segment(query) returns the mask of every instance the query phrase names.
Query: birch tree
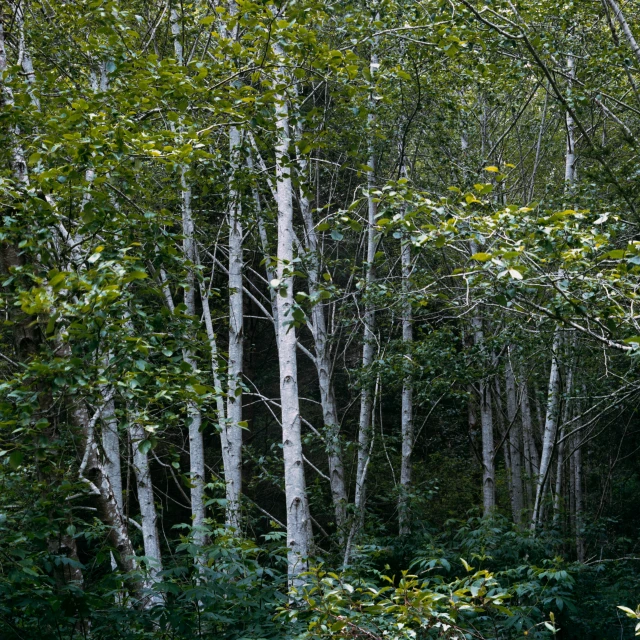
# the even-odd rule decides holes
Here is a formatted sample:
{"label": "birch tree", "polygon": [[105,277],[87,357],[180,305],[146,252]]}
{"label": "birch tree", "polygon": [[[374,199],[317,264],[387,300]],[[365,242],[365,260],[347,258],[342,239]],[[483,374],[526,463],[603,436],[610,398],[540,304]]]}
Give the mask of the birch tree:
{"label": "birch tree", "polygon": [[275,96],[276,133],[277,139],[275,148],[278,224],[276,280],[270,284],[277,290],[278,334],[278,351],[285,492],[287,520],[288,574],[292,584],[297,584],[297,576],[307,568],[312,542],[311,522],[307,495],[301,436],[301,425],[298,386],[297,347],[296,331],[293,315],[294,302],[293,249],[293,192],[290,160],[289,160],[291,132],[288,98],[286,91],[289,81],[285,65],[285,53],[278,43],[273,43],[273,52],[276,57]]}

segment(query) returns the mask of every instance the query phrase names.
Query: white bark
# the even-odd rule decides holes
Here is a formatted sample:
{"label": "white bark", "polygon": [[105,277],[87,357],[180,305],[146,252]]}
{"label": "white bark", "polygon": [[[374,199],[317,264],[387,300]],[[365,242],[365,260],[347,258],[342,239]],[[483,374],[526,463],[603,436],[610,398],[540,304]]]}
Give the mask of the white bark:
{"label": "white bark", "polygon": [[101,390],[104,406],[102,413],[102,423],[101,438],[104,455],[104,468],[111,485],[114,497],[121,511],[123,511],[123,491],[121,469],[120,446],[118,427],[118,421],[115,412],[115,400],[109,396],[106,387]]}
{"label": "white bark", "polygon": [[522,427],[524,458],[526,474],[526,480],[525,485],[528,504],[528,509],[532,510],[535,497],[533,484],[537,479],[539,471],[539,458],[533,432],[533,427],[530,403],[526,377],[523,375],[522,368],[520,368],[520,404]]}
{"label": "white bark", "polygon": [[[202,417],[198,405],[193,401],[187,403],[187,412],[189,439],[192,524],[194,528],[194,541],[201,546],[205,540],[204,528],[205,522],[204,488],[205,480],[204,445],[201,429]],[[192,192],[186,176],[187,168],[183,164],[180,168],[182,211],[183,252],[185,259],[189,262],[184,291],[184,302],[187,314],[196,317],[195,289],[196,279],[192,266],[198,262],[195,241],[195,227],[192,214],[191,201]],[[183,54],[181,40],[181,29],[177,10],[172,8],[170,16],[175,58],[179,65],[183,65]],[[190,348],[184,348],[183,358],[193,372],[197,372],[197,364]]]}
{"label": "white bark", "polygon": [[[398,505],[399,521],[399,534],[405,536],[410,533],[409,495],[411,491],[412,471],[412,453],[414,442],[413,404],[413,385],[411,376],[407,376],[403,379],[401,418],[401,457],[400,488]],[[412,266],[411,261],[411,243],[409,235],[406,231],[401,248],[402,288],[402,338],[406,357],[410,357],[413,340],[413,329],[412,306],[409,297],[411,286],[410,279]]]}
{"label": "white bark", "polygon": [[[562,489],[565,459],[565,450],[564,425],[568,422],[570,415],[570,396],[572,392],[573,380],[573,366],[569,365],[566,374],[564,403],[561,420],[558,431],[558,438],[559,442],[557,454],[556,483],[554,501],[554,525],[559,522],[561,506]],[[574,344],[571,341],[570,345]]]}
{"label": "white bark", "polygon": [[[287,522],[288,572],[290,582],[294,585],[298,584],[297,576],[307,569],[312,542],[311,522],[306,487],[301,435],[301,426],[298,389],[296,331],[293,325],[294,288],[293,265],[293,193],[289,155],[291,134],[286,88],[291,82],[284,68],[279,65],[276,69],[276,92],[275,99],[277,140],[275,149],[278,221],[277,266],[277,282],[272,284],[278,289],[277,301],[278,319],[278,352],[281,403],[285,490]],[[278,42],[273,42],[273,51],[279,59],[285,56]]]}
{"label": "white bark", "polygon": [[[320,291],[320,249],[310,204],[303,186],[308,172],[307,158],[297,153],[298,177],[301,184],[298,196],[305,229],[309,294],[314,303],[311,312],[311,330],[314,342],[315,355],[314,359],[319,381],[320,399],[323,416],[331,493],[339,539],[344,540],[346,520],[347,495],[340,437],[340,427],[333,383],[333,369],[327,331],[324,306],[318,298]],[[296,125],[296,139],[300,140],[303,132],[299,121]]]}
{"label": "white bark", "polygon": [[21,0],[15,3],[15,16],[14,23],[19,35],[19,58],[18,62],[22,68],[23,72],[28,84],[28,90],[34,109],[40,111],[40,101],[34,91],[35,79],[35,73],[30,52],[26,44],[24,28],[24,1]]}
{"label": "white bark", "polygon": [[[98,448],[95,438],[95,425],[100,416],[102,407],[91,418],[84,402],[78,399],[71,407],[71,420],[75,427],[81,431],[83,438],[84,452],[83,457],[79,470],[79,478],[89,486],[91,493],[95,495],[101,520],[109,526],[109,538],[118,553],[120,565],[126,572],[134,572],[138,566],[134,549],[129,537],[124,514],[118,503],[103,463],[99,455]],[[71,351],[68,344],[60,342],[58,350],[61,357],[70,357]]]}
{"label": "white bark", "polygon": [[221,434],[227,505],[226,510],[226,522],[229,527],[240,529],[240,498],[242,486],[242,426],[242,415],[243,329],[243,250],[242,246],[243,234],[239,194],[235,185],[236,175],[240,167],[240,158],[241,132],[235,127],[231,127],[229,134],[230,158],[230,172],[229,247],[228,283],[229,287],[229,327],[227,419],[223,424]]}
{"label": "white bark", "polygon": [[[140,451],[140,444],[148,438],[143,427],[135,420],[135,416],[130,414],[129,432],[131,441],[133,465],[136,479],[136,486],[141,518],[144,552],[148,567],[146,586],[150,589],[157,580],[157,573],[162,570],[162,560],[159,535],[157,525],[157,514],[154,499],[154,495],[148,456],[148,451]],[[161,601],[160,595],[156,594],[149,599],[150,605]]]}
{"label": "white bark", "polygon": [[[567,134],[566,141],[565,170],[565,181],[568,187],[574,184],[576,179],[576,164],[575,141],[575,124],[570,113],[568,111],[565,113]],[[573,56],[569,55],[567,58],[567,74],[571,80],[575,78],[575,68]]]}
{"label": "white bark", "polygon": [[[11,167],[14,178],[21,186],[29,186],[29,177],[25,154],[23,149],[19,141],[19,127],[12,124],[9,127],[9,135],[11,147]],[[0,82],[8,66],[8,62],[4,34],[4,23],[0,15]],[[6,83],[2,82],[0,89],[0,105],[9,111],[15,104],[12,90]]]}
{"label": "white bark", "polygon": [[617,0],[606,0],[612,9],[615,16],[625,36],[630,47],[640,64],[640,49],[628,23],[627,22],[625,17],[616,1]]}
{"label": "white bark", "polygon": [[[372,410],[374,396],[372,385],[365,380],[362,385],[359,422],[355,493],[354,497],[355,513],[349,537],[352,541],[363,522],[366,499],[366,480],[370,453]],[[377,214],[377,204],[372,192],[375,188],[376,172],[376,163],[373,131],[375,123],[375,116],[373,110],[373,94],[370,101],[371,106],[368,116],[369,134],[368,151],[369,151],[367,179],[368,195],[368,209],[365,290],[365,295],[371,295],[376,278],[375,265],[375,254],[377,235],[375,229]],[[366,377],[375,357],[375,308],[372,300],[366,300],[363,322],[362,369]],[[379,67],[378,58],[374,48],[370,58],[370,71],[372,82]],[[349,548],[345,554],[345,564],[348,563]]]}
{"label": "white bark", "polygon": [[[495,507],[495,470],[494,447],[494,433],[491,388],[489,381],[483,378],[478,382],[482,440],[483,490],[483,515],[488,516],[492,514]],[[484,351],[484,336],[482,319],[480,315],[475,315],[472,321],[474,336],[474,341],[480,352]]]}
{"label": "white bark", "polygon": [[552,454],[556,437],[556,430],[558,418],[558,409],[560,390],[559,352],[562,336],[560,328],[556,327],[554,333],[551,358],[551,366],[548,385],[547,406],[543,436],[542,451],[538,476],[536,483],[536,492],[531,524],[531,528],[534,532],[536,527],[540,524],[542,505],[547,478],[549,474]]}
{"label": "white bark", "polygon": [[518,405],[516,383],[511,361],[512,348],[510,346],[507,356],[505,366],[505,379],[507,406],[507,416],[509,423],[508,445],[511,465],[510,483],[512,511],[514,522],[519,525],[522,520],[522,514],[524,506],[523,499],[522,468],[521,462],[522,442],[520,425],[517,421]]}

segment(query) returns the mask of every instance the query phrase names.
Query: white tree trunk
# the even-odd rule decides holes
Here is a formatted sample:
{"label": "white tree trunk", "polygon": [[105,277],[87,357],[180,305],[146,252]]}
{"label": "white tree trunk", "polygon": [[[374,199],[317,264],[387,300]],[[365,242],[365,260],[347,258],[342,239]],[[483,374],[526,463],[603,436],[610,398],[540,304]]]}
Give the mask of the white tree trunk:
{"label": "white tree trunk", "polygon": [[[569,365],[566,372],[565,389],[565,395],[562,416],[558,431],[558,439],[559,441],[557,455],[556,481],[554,501],[554,524],[558,524],[560,516],[562,492],[565,458],[565,453],[564,426],[568,421],[570,417],[570,396],[572,392],[573,380],[573,366]],[[571,348],[574,342],[569,342],[568,344]]]}
{"label": "white tree trunk", "polygon": [[640,63],[640,48],[637,43],[629,25],[626,20],[625,17],[616,1],[617,0],[606,0],[612,9],[617,20],[626,38],[628,43],[639,63]]}
{"label": "white tree trunk", "polygon": [[[400,535],[405,536],[410,533],[409,495],[411,491],[412,471],[412,455],[414,440],[413,405],[413,385],[411,377],[407,376],[403,381],[402,394],[401,423],[401,457],[400,488],[398,506]],[[411,242],[407,232],[402,242],[401,253],[402,281],[402,338],[406,357],[410,357],[413,340],[413,329],[412,306],[409,297],[411,285],[410,280],[412,266],[411,261]]]}
{"label": "white tree trunk", "polygon": [[[484,378],[478,382],[482,440],[483,488],[483,515],[488,516],[492,514],[495,508],[495,484],[494,431],[491,386],[488,380]],[[472,321],[475,344],[480,351],[484,350],[484,336],[482,318],[477,314]]]}
{"label": "white tree trunk", "polygon": [[[363,381],[360,405],[355,493],[354,498],[355,512],[349,537],[352,542],[363,521],[366,499],[366,480],[370,455],[372,411],[374,396],[372,385]],[[371,107],[368,115],[369,135],[369,151],[367,179],[368,195],[368,209],[365,290],[365,295],[371,296],[373,285],[376,279],[375,262],[375,255],[377,236],[375,229],[377,214],[377,203],[372,192],[375,187],[376,175],[376,163],[373,131],[375,123],[375,116],[373,112],[373,94],[370,101]],[[376,349],[375,338],[375,307],[370,299],[365,302],[362,359],[362,369],[366,377],[374,359]],[[373,80],[379,67],[378,56],[373,50],[370,60],[370,73]],[[345,564],[347,564],[350,548],[345,552]]]}
{"label": "white tree trunk", "polygon": [[[576,168],[575,137],[575,124],[572,117],[568,111],[565,113],[566,123],[566,129],[567,133],[566,140],[565,171],[565,183],[569,189],[575,182],[577,173]],[[575,77],[575,68],[573,55],[567,56],[567,75],[572,81]]]}
{"label": "white tree trunk", "polygon": [[[344,541],[346,520],[347,495],[340,437],[340,427],[333,383],[333,370],[330,347],[328,341],[324,306],[318,298],[320,291],[320,273],[321,265],[319,244],[310,204],[304,188],[308,171],[308,164],[306,158],[298,153],[297,157],[298,177],[301,185],[298,196],[305,229],[309,294],[314,303],[311,312],[311,330],[314,342],[315,357],[314,359],[319,381],[320,399],[323,415],[325,440],[329,471],[329,477],[337,531],[340,541]],[[299,121],[296,125],[296,139],[300,140],[303,132]]]}
{"label": "white tree trunk", "polygon": [[[298,575],[307,569],[312,542],[311,522],[306,487],[301,435],[301,426],[298,389],[296,330],[293,324],[294,290],[293,261],[293,191],[289,156],[291,136],[286,88],[291,82],[283,66],[276,69],[276,143],[275,152],[277,187],[278,231],[277,254],[277,281],[272,284],[278,291],[277,300],[278,320],[278,354],[280,381],[285,490],[287,522],[288,573],[291,584],[296,585]],[[279,59],[285,55],[278,43],[273,42],[273,51]]]}
{"label": "white tree trunk", "polygon": [[[134,471],[136,479],[136,486],[141,518],[144,552],[148,565],[148,577],[146,587],[152,587],[157,581],[157,573],[162,570],[162,560],[159,536],[157,525],[157,514],[154,499],[154,495],[148,456],[148,451],[140,451],[140,444],[148,438],[141,425],[135,421],[135,416],[130,414],[129,432],[130,436]],[[156,603],[162,600],[157,593],[149,599],[150,603]]]}
{"label": "white tree trunk", "polygon": [[[201,430],[202,418],[198,405],[193,401],[187,403],[187,413],[189,440],[192,524],[194,528],[194,541],[201,546],[205,540],[204,528],[205,522],[204,489],[205,479],[204,444]],[[195,229],[191,206],[191,188],[186,179],[187,168],[183,164],[180,168],[180,176],[182,207],[183,252],[185,259],[189,262],[184,291],[184,302],[187,314],[196,318],[195,288],[196,280],[192,265],[196,264],[197,256],[195,241]],[[170,16],[175,58],[179,65],[183,65],[183,52],[181,40],[181,29],[177,10],[172,8]],[[193,372],[197,371],[197,364],[191,350],[186,347],[183,351],[183,358]]]}
{"label": "white tree trunk", "polygon": [[[9,134],[11,149],[11,167],[14,178],[20,185],[29,186],[29,178],[27,165],[25,155],[19,140],[19,128],[12,124],[9,128]],[[3,20],[0,17],[0,82],[8,66],[7,54],[5,45],[4,28]],[[0,105],[8,109],[12,108],[15,103],[13,93],[10,87],[2,81],[2,86],[0,86]]]}
{"label": "white tree trunk", "polygon": [[551,358],[551,366],[548,385],[547,405],[539,472],[536,484],[536,492],[531,524],[533,532],[540,523],[542,504],[546,484],[550,469],[551,459],[555,442],[558,417],[558,409],[560,390],[559,353],[562,335],[560,328],[556,327],[554,333]]}
{"label": "white tree trunk", "polygon": [[523,449],[520,425],[517,421],[518,405],[516,382],[511,361],[513,349],[509,346],[505,366],[505,379],[507,406],[507,416],[509,423],[508,443],[511,466],[510,482],[512,511],[514,522],[519,525],[522,520],[522,513],[524,508],[522,474],[522,449]]}
{"label": "white tree trunk", "polygon": [[123,511],[123,493],[121,469],[120,444],[118,429],[118,421],[115,412],[115,402],[113,398],[108,397],[106,388],[101,389],[101,394],[105,403],[102,412],[102,425],[101,438],[105,461],[104,464],[105,471],[109,479],[115,499],[121,511]]}
{"label": "white tree trunk", "polygon": [[539,458],[533,432],[533,426],[527,381],[520,366],[519,372],[520,374],[520,405],[522,425],[523,444],[526,475],[526,480],[525,485],[528,504],[528,509],[532,511],[535,499],[534,484],[539,474]]}
{"label": "white tree trunk", "polygon": [[229,195],[230,199],[229,220],[229,265],[228,274],[229,296],[229,329],[227,419],[223,424],[221,434],[227,505],[226,510],[226,521],[228,526],[237,530],[240,526],[240,498],[242,487],[242,429],[241,425],[243,409],[242,384],[243,362],[243,325],[244,321],[243,300],[243,235],[240,198],[235,182],[240,165],[241,132],[237,127],[231,127],[229,133],[230,159],[231,170]]}
{"label": "white tree trunk", "polygon": [[24,1],[20,0],[14,3],[15,9],[14,17],[15,27],[19,34],[19,58],[18,62],[22,68],[25,77],[29,86],[28,90],[30,95],[32,104],[35,110],[40,111],[40,101],[34,91],[35,77],[35,73],[30,52],[26,44],[24,29]]}

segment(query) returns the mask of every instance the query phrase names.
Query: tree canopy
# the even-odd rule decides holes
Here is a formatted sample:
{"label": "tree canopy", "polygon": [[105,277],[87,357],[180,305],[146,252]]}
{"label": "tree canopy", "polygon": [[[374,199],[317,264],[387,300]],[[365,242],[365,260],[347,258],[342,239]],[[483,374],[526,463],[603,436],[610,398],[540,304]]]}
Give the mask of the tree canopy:
{"label": "tree canopy", "polygon": [[268,3],[240,0],[8,0],[0,6],[0,300],[4,314],[0,329],[0,637],[10,639],[407,639],[632,638],[640,615],[639,423],[640,149],[640,6],[618,0],[553,1],[481,0],[292,0]]}

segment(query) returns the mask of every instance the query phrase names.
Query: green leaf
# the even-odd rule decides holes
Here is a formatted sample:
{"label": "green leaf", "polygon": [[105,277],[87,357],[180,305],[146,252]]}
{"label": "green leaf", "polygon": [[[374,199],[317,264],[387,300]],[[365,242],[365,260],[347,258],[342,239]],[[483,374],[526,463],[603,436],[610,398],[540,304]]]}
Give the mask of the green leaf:
{"label": "green leaf", "polygon": [[9,464],[12,469],[17,469],[20,465],[23,459],[23,451],[15,450],[10,456],[9,460]]}
{"label": "green leaf", "polygon": [[147,439],[140,441],[138,445],[138,450],[143,454],[147,454],[153,447],[151,440]]}
{"label": "green leaf", "polygon": [[483,252],[479,252],[472,255],[470,259],[475,260],[481,262],[485,262],[491,259],[491,254]]}

